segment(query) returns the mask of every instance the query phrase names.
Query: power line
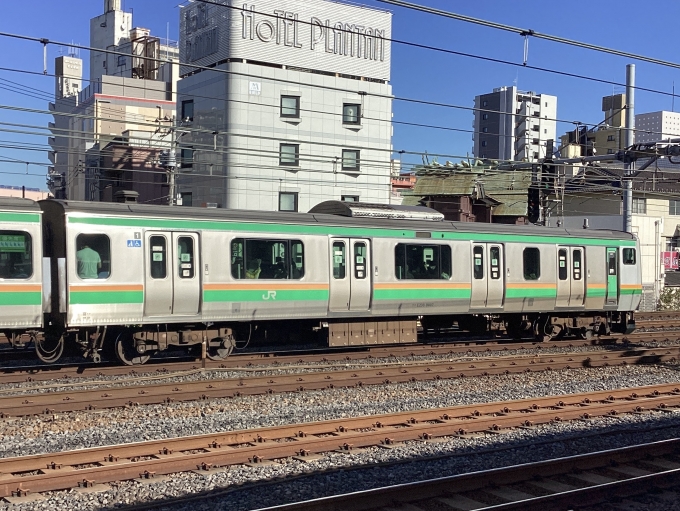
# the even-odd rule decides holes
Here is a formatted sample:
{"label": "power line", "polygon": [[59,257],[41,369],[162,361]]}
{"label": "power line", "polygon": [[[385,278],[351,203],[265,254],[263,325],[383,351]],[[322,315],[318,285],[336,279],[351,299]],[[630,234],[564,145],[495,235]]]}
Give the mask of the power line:
{"label": "power line", "polygon": [[408,9],[415,10],[431,14],[504,31],[515,33],[524,37],[533,37],[559,43],[636,60],[673,68],[680,69],[680,64],[673,62],[622,51],[610,48],[561,37],[538,32],[531,29],[525,29],[459,14],[413,3],[402,0],[376,0],[380,2],[398,6]]}

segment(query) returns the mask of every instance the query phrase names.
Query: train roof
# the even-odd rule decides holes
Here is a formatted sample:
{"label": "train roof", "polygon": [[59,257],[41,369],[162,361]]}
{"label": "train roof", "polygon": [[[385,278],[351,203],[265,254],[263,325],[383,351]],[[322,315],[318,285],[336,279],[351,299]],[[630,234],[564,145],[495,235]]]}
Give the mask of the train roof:
{"label": "train roof", "polygon": [[28,211],[36,213],[42,212],[38,203],[30,199],[15,197],[0,197],[0,210],[5,211]]}
{"label": "train roof", "polygon": [[184,220],[191,219],[203,221],[235,221],[295,225],[299,224],[335,227],[346,227],[390,229],[406,229],[420,232],[443,231],[449,232],[515,235],[529,235],[628,240],[637,239],[633,234],[620,231],[592,229],[569,229],[562,227],[547,227],[528,225],[493,224],[473,222],[429,221],[414,219],[381,218],[369,217],[354,217],[321,213],[272,212],[228,209],[178,206],[174,207],[131,203],[117,203],[70,201],[47,199],[38,203],[63,208],[65,214],[78,213],[89,215],[162,218]]}

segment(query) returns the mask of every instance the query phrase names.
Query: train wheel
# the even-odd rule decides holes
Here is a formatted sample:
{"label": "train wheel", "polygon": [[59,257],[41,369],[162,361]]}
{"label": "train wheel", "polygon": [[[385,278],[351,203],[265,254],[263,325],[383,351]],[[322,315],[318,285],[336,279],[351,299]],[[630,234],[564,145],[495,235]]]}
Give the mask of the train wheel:
{"label": "train wheel", "polygon": [[131,332],[127,329],[122,329],[116,338],[114,350],[116,357],[120,362],[126,365],[140,365],[146,363],[149,359],[151,355],[140,353],[137,350]]}
{"label": "train wheel", "polygon": [[227,335],[229,336],[214,339],[209,341],[206,353],[206,356],[211,360],[219,361],[228,357],[233,351],[235,344],[235,340],[233,335]]}
{"label": "train wheel", "polygon": [[34,339],[35,349],[37,357],[43,362],[47,364],[52,364],[58,361],[64,352],[65,340],[63,335],[59,336],[47,335],[41,339],[36,336]]}

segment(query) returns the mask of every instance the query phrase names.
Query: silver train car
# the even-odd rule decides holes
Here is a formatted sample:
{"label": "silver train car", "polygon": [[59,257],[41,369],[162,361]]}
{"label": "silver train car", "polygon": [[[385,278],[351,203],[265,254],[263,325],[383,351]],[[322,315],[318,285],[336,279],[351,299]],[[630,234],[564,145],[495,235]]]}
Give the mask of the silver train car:
{"label": "silver train car", "polygon": [[510,335],[548,339],[568,333],[584,336],[631,330],[642,293],[638,240],[623,232],[389,218],[361,218],[352,216],[352,208],[341,202],[324,203],[308,213],[261,212],[47,200],[36,203],[29,201],[0,201],[0,323],[8,339],[17,346],[34,340],[39,359],[56,362],[66,350],[76,348],[97,362],[107,349],[126,365],[143,364],[151,354],[175,346],[190,347],[215,360],[227,356],[238,342],[262,335],[270,341],[309,336],[322,337],[331,347],[416,342],[418,318],[425,327],[449,326],[455,322],[463,329],[483,333],[492,319],[504,323]]}

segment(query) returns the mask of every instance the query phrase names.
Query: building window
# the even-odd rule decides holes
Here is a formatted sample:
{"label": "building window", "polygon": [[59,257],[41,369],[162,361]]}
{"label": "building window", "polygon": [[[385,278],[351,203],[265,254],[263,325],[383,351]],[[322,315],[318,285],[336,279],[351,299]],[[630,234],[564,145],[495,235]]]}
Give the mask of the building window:
{"label": "building window", "polygon": [[289,144],[282,143],[280,146],[280,165],[285,166],[299,166],[299,144]]}
{"label": "building window", "polygon": [[646,206],[646,198],[637,198],[633,197],[632,202],[632,213],[635,214],[645,214],[647,213]]}
{"label": "building window", "polygon": [[486,147],[487,145],[487,141],[482,141],[481,143],[482,147]]}
{"label": "building window", "polygon": [[540,129],[539,125],[533,125],[532,130],[532,131],[539,132],[540,130]]}
{"label": "building window", "polygon": [[342,170],[351,171],[360,171],[360,151],[358,150],[342,149]]}
{"label": "building window", "polygon": [[534,152],[533,154],[533,158],[536,159],[540,158],[539,157],[539,153],[538,152]]}
{"label": "building window", "polygon": [[360,104],[343,104],[343,124],[360,124]]}
{"label": "building window", "polygon": [[532,144],[537,145],[540,143],[538,138],[534,138],[533,140],[532,138]]}
{"label": "building window", "polygon": [[487,127],[483,127],[482,130],[483,133],[488,133],[488,129]]}
{"label": "building window", "polygon": [[180,168],[190,168],[193,166],[194,156],[194,152],[192,148],[182,148],[180,152]]}
{"label": "building window", "polygon": [[5,279],[27,279],[31,277],[33,273],[32,258],[32,240],[29,233],[21,231],[0,231],[0,278]]}
{"label": "building window", "polygon": [[281,117],[292,118],[300,118],[300,96],[281,96]]}
{"label": "building window", "polygon": [[484,120],[488,120],[489,119],[489,115],[486,113],[485,112],[482,116],[483,121]]}
{"label": "building window", "polygon": [[192,207],[192,192],[182,192],[181,195],[182,206]]}
{"label": "building window", "polygon": [[540,252],[538,248],[529,247],[531,248],[525,248],[523,252],[523,272],[525,280],[538,280],[540,277]]}
{"label": "building window", "polygon": [[106,279],[110,276],[111,268],[111,257],[110,240],[108,236],[103,234],[80,234],[76,239],[76,252],[77,272],[79,279]]}
{"label": "building window", "polygon": [[670,199],[669,202],[669,215],[680,215],[680,199]]}
{"label": "building window", "polygon": [[614,135],[608,135],[607,140],[608,141],[614,141],[615,139]]}
{"label": "building window", "polygon": [[194,113],[194,100],[186,100],[181,102],[181,120],[189,122],[193,121]]}
{"label": "building window", "polygon": [[296,212],[298,211],[298,192],[279,192],[279,211]]}
{"label": "building window", "polygon": [[488,106],[488,101],[484,100],[482,103],[483,108],[484,107]]}
{"label": "building window", "polygon": [[614,150],[610,148],[607,150],[607,154],[614,154]]}
{"label": "building window", "polygon": [[359,196],[357,195],[342,195],[341,197],[341,201],[344,202],[359,202]]}
{"label": "building window", "polygon": [[126,57],[122,55],[119,55],[117,61],[117,63],[118,67],[122,67],[126,65]]}

